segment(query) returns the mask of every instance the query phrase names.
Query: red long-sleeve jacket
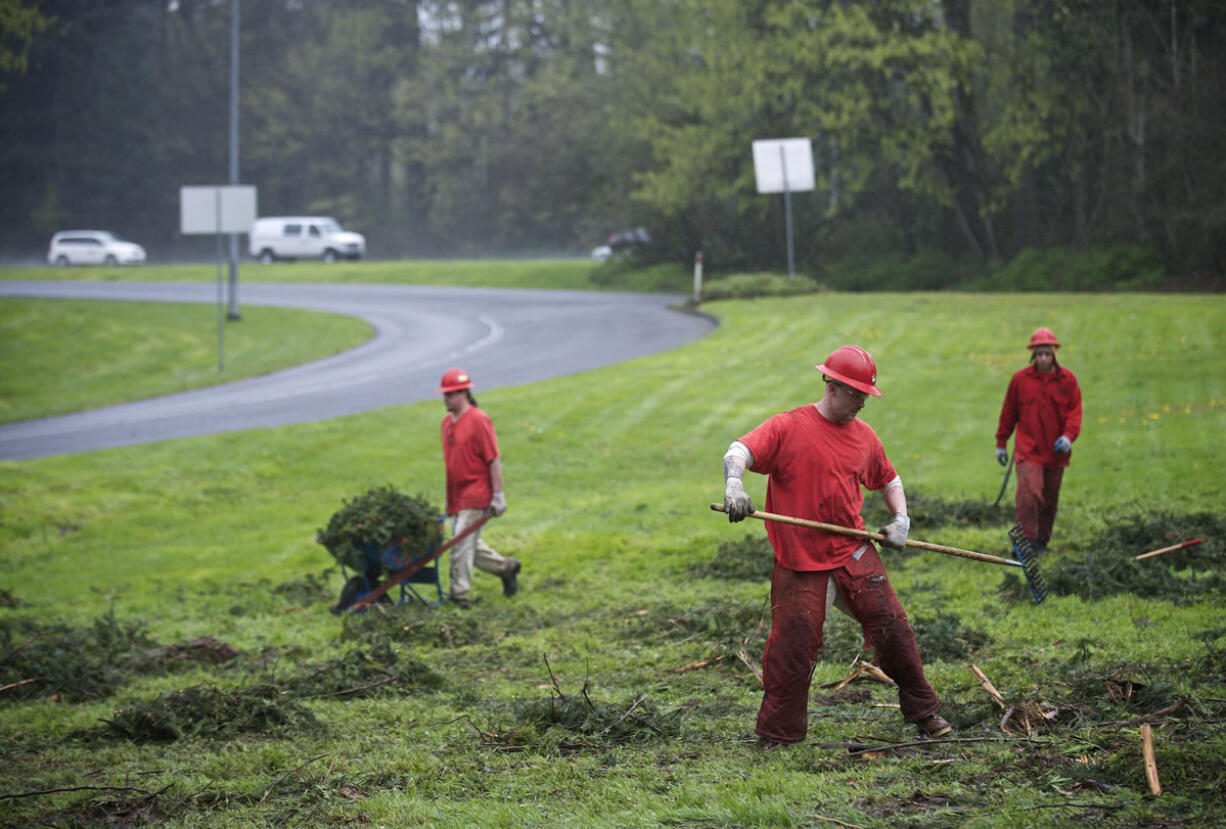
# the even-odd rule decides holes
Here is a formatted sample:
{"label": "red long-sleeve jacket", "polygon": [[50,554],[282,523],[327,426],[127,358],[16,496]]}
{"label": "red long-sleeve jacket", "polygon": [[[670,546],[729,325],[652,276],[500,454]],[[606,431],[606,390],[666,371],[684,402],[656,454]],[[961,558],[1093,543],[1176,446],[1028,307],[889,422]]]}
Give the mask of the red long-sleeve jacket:
{"label": "red long-sleeve jacket", "polygon": [[1054,450],[1055,441],[1062,435],[1074,442],[1079,435],[1082,421],[1082,397],[1076,378],[1071,371],[1057,365],[1048,375],[1040,374],[1033,364],[1019,371],[1012,377],[1003,403],[996,435],[997,447],[1004,448],[1015,427],[1017,431],[1014,453],[1015,460],[1029,462],[1048,467],[1068,467],[1072,453],[1059,453]]}

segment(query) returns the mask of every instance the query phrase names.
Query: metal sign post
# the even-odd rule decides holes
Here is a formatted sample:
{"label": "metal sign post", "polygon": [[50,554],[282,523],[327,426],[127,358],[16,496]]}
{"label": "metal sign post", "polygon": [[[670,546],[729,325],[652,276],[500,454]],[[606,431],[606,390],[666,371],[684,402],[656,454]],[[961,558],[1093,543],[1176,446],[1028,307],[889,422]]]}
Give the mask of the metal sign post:
{"label": "metal sign post", "polygon": [[[248,233],[254,223],[257,213],[257,192],[255,186],[186,186],[180,188],[181,232],[186,235],[199,234],[214,234],[217,240],[218,290],[218,372],[224,369],[224,307],[222,235]],[[231,319],[236,319],[236,297],[232,295]]]}
{"label": "metal sign post", "polygon": [[794,254],[791,206],[791,192],[814,191],[815,185],[811,143],[809,138],[755,140],[752,145],[757,189],[758,193],[775,193],[780,192],[784,193],[787,251],[788,275],[794,276]]}

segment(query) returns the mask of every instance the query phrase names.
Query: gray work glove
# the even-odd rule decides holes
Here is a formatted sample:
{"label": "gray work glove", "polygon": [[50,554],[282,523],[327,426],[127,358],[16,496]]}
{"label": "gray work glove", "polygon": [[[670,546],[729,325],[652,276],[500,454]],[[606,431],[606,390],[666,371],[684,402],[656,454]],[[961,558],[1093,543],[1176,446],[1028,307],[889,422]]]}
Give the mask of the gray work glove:
{"label": "gray work glove", "polygon": [[998,462],[1001,466],[1006,466],[1008,462],[1008,450],[1005,448],[997,448],[995,451],[995,455]]}
{"label": "gray work glove", "polygon": [[908,516],[903,514],[894,514],[892,522],[880,528],[879,532],[883,535],[882,546],[898,550],[904,549],[906,543],[910,526],[910,520]]}
{"label": "gray work glove", "polygon": [[1061,435],[1054,445],[1055,452],[1066,453],[1071,452],[1071,441],[1067,436]]}
{"label": "gray work glove", "polygon": [[726,488],[724,506],[730,522],[738,522],[744,519],[750,514],[754,512],[754,507],[750,498],[743,488],[743,483],[741,477],[729,477],[726,481]]}
{"label": "gray work glove", "polygon": [[507,506],[505,495],[502,491],[494,492],[491,504],[491,509],[495,517],[500,516],[506,512]]}

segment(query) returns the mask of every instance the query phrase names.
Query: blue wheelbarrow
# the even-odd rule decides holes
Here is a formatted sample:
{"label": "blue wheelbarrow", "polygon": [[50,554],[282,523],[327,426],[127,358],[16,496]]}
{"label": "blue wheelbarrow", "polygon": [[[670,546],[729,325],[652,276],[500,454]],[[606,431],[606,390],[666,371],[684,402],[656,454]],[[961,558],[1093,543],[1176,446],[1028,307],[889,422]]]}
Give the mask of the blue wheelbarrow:
{"label": "blue wheelbarrow", "polygon": [[[349,570],[342,563],[342,571],[347,577],[340,599],[330,610],[335,616],[346,611],[360,612],[372,603],[381,599],[394,587],[399,587],[399,597],[395,604],[400,605],[419,601],[428,608],[436,608],[446,601],[439,578],[437,559],[457,542],[480,529],[492,516],[486,515],[466,527],[463,531],[444,542],[428,547],[416,555],[398,546],[382,548],[372,545],[363,549],[364,571],[348,577]],[[435,599],[431,600],[419,592],[419,587],[430,595],[430,585],[434,588]],[[386,570],[390,575],[381,583],[377,583],[378,576]]]}

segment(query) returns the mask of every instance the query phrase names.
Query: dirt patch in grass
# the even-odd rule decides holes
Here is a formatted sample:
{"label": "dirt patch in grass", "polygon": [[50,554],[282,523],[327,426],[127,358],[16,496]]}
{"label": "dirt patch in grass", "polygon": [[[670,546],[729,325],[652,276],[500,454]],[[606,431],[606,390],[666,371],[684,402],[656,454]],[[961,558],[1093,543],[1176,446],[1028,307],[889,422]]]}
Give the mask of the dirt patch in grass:
{"label": "dirt patch in grass", "polygon": [[147,674],[160,674],[177,672],[200,664],[217,665],[228,662],[240,656],[240,652],[226,642],[208,636],[148,649],[134,654],[125,663],[134,671]]}
{"label": "dirt patch in grass", "polygon": [[927,817],[917,824],[905,823],[896,823],[920,815],[935,812],[943,813],[930,818],[935,820],[952,819],[955,812],[980,808],[983,804],[975,803],[959,803],[955,795],[934,791],[925,792],[917,789],[905,797],[887,796],[856,798],[853,803],[858,813],[881,819],[890,819],[897,825],[930,825]]}

